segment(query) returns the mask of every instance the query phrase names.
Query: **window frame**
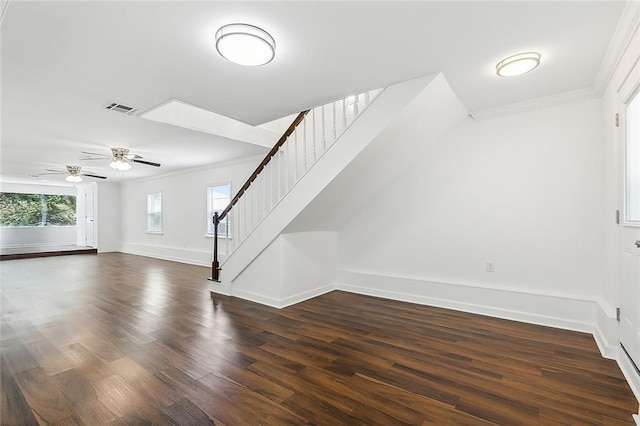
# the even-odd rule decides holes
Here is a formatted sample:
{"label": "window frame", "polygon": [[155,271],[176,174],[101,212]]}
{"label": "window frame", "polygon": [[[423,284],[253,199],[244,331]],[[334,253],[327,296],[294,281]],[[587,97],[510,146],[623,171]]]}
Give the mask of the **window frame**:
{"label": "window frame", "polygon": [[[36,202],[41,209],[38,212],[40,219],[39,223],[32,222],[29,224],[8,224],[0,223],[0,229],[48,228],[66,228],[78,226],[78,199],[77,194],[62,194],[58,193],[28,192],[0,191],[0,195],[16,196],[26,198],[21,202],[33,205],[33,201],[27,199],[33,196],[38,196],[40,201]],[[73,208],[72,213],[73,223],[66,224],[57,222],[51,223],[53,215],[48,215],[48,208],[42,209],[43,204],[48,207],[50,197],[64,197],[72,199]],[[0,206],[0,213],[4,214],[3,206]],[[43,223],[42,219],[46,219]]]}
{"label": "window frame", "polygon": [[[146,209],[146,233],[151,234],[163,234],[163,194],[160,190],[159,192],[147,193],[146,202],[147,200]],[[159,230],[150,229],[150,218],[152,214],[159,214]],[[159,196],[160,200],[160,207],[159,211],[150,211],[150,208],[153,204],[153,200],[154,199],[150,198],[155,196]]]}
{"label": "window frame", "polygon": [[[630,190],[629,186],[630,176],[629,168],[630,164],[629,153],[631,120],[629,110],[632,103],[638,103],[634,106],[638,111],[637,121],[633,125],[636,146],[634,148],[640,164],[640,85],[632,91],[624,102],[623,154],[623,186],[622,225],[629,227],[640,227],[640,211],[638,218],[630,218]],[[635,189],[634,196],[639,199],[632,200],[640,204],[640,186]]]}
{"label": "window frame", "polygon": [[[232,182],[226,181],[227,182],[214,183],[207,185],[206,192],[206,237],[213,239],[214,235],[213,222],[212,224],[213,215],[216,211],[221,212],[228,204],[232,198]],[[222,209],[214,209],[211,198],[212,190],[217,187],[228,187],[229,193],[228,200]],[[228,233],[219,232],[218,238],[227,238],[232,239],[230,215],[228,214],[221,223],[225,225]]]}

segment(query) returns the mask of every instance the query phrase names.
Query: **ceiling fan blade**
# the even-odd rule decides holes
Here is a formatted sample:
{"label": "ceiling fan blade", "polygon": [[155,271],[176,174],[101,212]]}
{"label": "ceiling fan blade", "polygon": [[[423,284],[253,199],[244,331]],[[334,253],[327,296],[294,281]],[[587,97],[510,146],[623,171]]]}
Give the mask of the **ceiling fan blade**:
{"label": "ceiling fan blade", "polygon": [[87,157],[85,158],[80,158],[81,161],[90,160],[100,160],[105,161],[103,160],[108,160],[112,157]]}
{"label": "ceiling fan blade", "polygon": [[50,174],[65,174],[66,172],[58,170],[52,169],[46,169],[47,171],[52,172],[54,173],[47,173]]}
{"label": "ceiling fan blade", "polygon": [[94,178],[103,179],[107,179],[107,177],[98,175],[96,175],[88,173],[81,173],[82,176],[90,177]]}
{"label": "ceiling fan blade", "polygon": [[126,156],[125,157],[130,160],[138,159],[142,159],[143,157],[136,154],[129,154]]}
{"label": "ceiling fan blade", "polygon": [[111,156],[106,154],[82,151],[80,152],[87,155],[98,156],[108,158],[112,157]]}
{"label": "ceiling fan blade", "polygon": [[133,158],[135,159],[131,159],[132,162],[144,164],[156,167],[160,167],[161,165],[162,164],[143,160],[141,160],[137,159]]}
{"label": "ceiling fan blade", "polygon": [[34,176],[38,176],[50,175],[63,174],[67,174],[64,172],[56,171],[52,171],[49,173],[40,173]]}

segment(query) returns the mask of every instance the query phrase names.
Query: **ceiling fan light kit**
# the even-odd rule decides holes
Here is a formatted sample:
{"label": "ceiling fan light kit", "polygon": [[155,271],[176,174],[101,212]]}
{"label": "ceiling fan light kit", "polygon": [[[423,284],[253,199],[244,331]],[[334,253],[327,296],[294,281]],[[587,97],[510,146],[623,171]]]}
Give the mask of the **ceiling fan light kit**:
{"label": "ceiling fan light kit", "polygon": [[66,166],[67,170],[67,175],[65,179],[67,182],[74,183],[79,183],[83,181],[82,177],[80,175],[81,166],[76,166],[68,165]]}
{"label": "ceiling fan light kit", "polygon": [[48,173],[42,173],[29,176],[31,177],[38,178],[44,175],[51,175],[58,174],[67,175],[64,180],[70,183],[79,183],[83,181],[82,176],[90,177],[100,179],[106,179],[106,176],[97,175],[93,173],[81,173],[81,166],[68,165],[66,166],[67,172],[63,171],[51,169],[47,169]]}
{"label": "ceiling fan light kit", "polygon": [[129,150],[124,148],[111,148],[112,153],[113,157],[113,161],[108,165],[112,168],[119,171],[123,171],[130,170],[131,166],[128,161],[130,160],[127,157],[129,153]]}
{"label": "ceiling fan light kit", "polygon": [[76,175],[70,175],[65,178],[65,181],[72,183],[78,183],[83,181],[83,180],[80,176]]}
{"label": "ceiling fan light kit", "polygon": [[130,170],[132,162],[148,165],[160,168],[161,164],[144,160],[142,160],[143,157],[134,154],[130,154],[129,149],[123,148],[111,148],[111,155],[82,151],[82,153],[89,156],[80,160],[110,160],[109,166],[114,169],[120,171]]}
{"label": "ceiling fan light kit", "polygon": [[115,159],[108,165],[112,168],[119,171],[125,171],[130,169],[131,165],[127,162],[121,159]]}

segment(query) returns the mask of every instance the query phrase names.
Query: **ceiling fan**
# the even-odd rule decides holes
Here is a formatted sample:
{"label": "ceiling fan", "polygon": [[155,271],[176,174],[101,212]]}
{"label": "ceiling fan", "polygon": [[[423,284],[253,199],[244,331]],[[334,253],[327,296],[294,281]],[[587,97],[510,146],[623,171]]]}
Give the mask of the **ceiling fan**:
{"label": "ceiling fan", "polygon": [[68,176],[64,179],[68,182],[74,183],[78,183],[83,181],[82,176],[100,179],[106,179],[106,177],[104,176],[97,175],[93,173],[81,173],[81,166],[66,165],[67,171],[62,171],[51,169],[45,169],[50,173],[42,173],[30,176],[34,177],[38,177],[46,175],[62,174]]}
{"label": "ceiling fan", "polygon": [[117,170],[124,171],[131,168],[131,162],[148,165],[156,167],[161,167],[160,163],[142,160],[141,156],[129,153],[129,149],[121,148],[111,148],[112,155],[88,152],[82,151],[82,153],[87,155],[90,157],[81,158],[81,160],[111,160],[110,167]]}

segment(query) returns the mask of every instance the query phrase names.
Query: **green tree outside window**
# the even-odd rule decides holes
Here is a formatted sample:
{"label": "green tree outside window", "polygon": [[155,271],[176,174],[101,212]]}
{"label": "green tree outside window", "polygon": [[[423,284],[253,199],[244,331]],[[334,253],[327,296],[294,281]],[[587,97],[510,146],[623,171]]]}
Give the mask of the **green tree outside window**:
{"label": "green tree outside window", "polygon": [[45,226],[76,226],[76,196],[67,195],[30,194],[14,193],[3,193],[0,193],[0,226],[6,227]]}

